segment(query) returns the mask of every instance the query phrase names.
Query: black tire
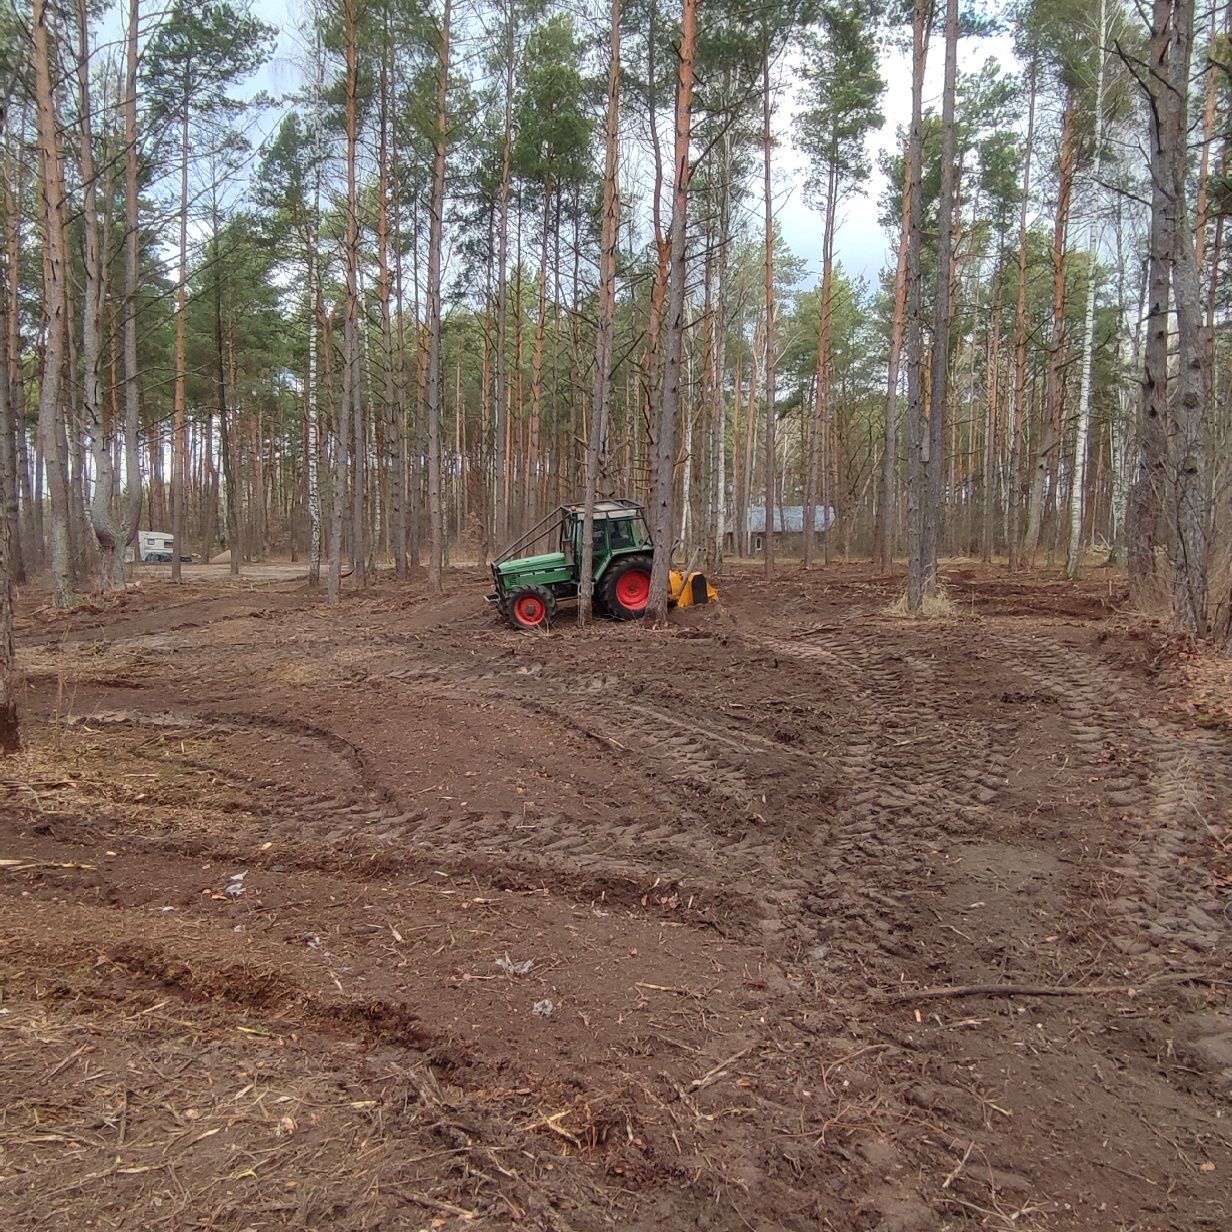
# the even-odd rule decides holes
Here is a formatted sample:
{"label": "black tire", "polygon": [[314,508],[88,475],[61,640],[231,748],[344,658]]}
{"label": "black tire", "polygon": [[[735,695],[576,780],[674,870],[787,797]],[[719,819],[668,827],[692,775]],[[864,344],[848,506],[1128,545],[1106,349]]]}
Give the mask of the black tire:
{"label": "black tire", "polygon": [[603,608],[608,615],[617,620],[628,620],[640,618],[644,615],[650,599],[650,580],[652,559],[649,555],[635,554],[616,559],[604,574],[599,587]]}
{"label": "black tire", "polygon": [[511,592],[505,602],[505,614],[510,624],[516,629],[529,632],[547,629],[556,613],[556,599],[550,590],[539,586],[525,586]]}

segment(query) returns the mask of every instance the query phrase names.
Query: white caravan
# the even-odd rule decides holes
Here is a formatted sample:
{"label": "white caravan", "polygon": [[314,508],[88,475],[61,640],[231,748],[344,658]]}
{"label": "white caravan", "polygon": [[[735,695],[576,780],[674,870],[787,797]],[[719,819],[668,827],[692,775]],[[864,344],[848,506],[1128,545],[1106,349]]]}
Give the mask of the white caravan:
{"label": "white caravan", "polygon": [[125,560],[130,563],[137,561],[144,563],[171,563],[173,558],[174,542],[171,533],[155,531],[139,531],[135,545],[130,543],[125,554]]}

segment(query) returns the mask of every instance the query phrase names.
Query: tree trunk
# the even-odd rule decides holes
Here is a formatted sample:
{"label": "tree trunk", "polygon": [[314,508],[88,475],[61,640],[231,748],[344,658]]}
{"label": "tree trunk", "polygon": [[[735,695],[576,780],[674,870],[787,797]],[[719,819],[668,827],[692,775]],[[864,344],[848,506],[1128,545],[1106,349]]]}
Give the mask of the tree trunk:
{"label": "tree trunk", "polygon": [[[0,467],[0,755],[15,752],[20,748],[20,731],[18,707],[18,688],[13,635],[13,575],[15,536],[15,520],[9,516],[11,502],[15,504],[16,475],[13,467],[12,428],[9,373],[0,373],[0,446],[3,450],[4,465]],[[7,263],[0,253],[0,273],[7,273]],[[5,279],[0,276],[0,298],[6,295]],[[6,316],[6,304],[0,304],[0,320]]]}
{"label": "tree trunk", "polygon": [[618,153],[620,100],[621,0],[612,0],[607,111],[605,138],[605,167],[601,224],[598,313],[593,394],[585,474],[585,500],[578,596],[578,623],[584,627],[590,620],[593,588],[593,515],[601,459],[606,453],[612,368],[616,291],[616,259],[619,234]]}
{"label": "tree trunk", "polygon": [[[833,149],[827,172],[827,190],[823,230],[822,280],[819,300],[817,358],[814,385],[814,411],[809,442],[802,529],[804,567],[809,570],[813,565],[819,453],[820,442],[825,437],[832,414],[829,387],[829,352],[832,327],[833,240],[837,205],[837,151]],[[829,497],[824,501],[825,515],[829,513]]]}
{"label": "tree trunk", "polygon": [[182,582],[181,554],[184,546],[186,501],[185,494],[187,453],[186,434],[187,322],[187,243],[189,148],[189,113],[190,83],[186,76],[183,86],[180,120],[179,263],[177,275],[175,329],[175,361],[173,427],[171,459],[171,512],[173,547],[171,574],[172,582]]}
{"label": "tree trunk", "polygon": [[113,515],[115,480],[110,446],[103,422],[102,379],[103,370],[102,339],[104,305],[106,297],[104,255],[101,237],[93,145],[94,141],[90,89],[90,49],[86,0],[76,0],[77,58],[78,152],[82,183],[82,205],[81,220],[83,272],[82,305],[82,408],[94,469],[94,483],[89,513],[100,554],[100,586],[103,591],[124,591],[122,536]]}
{"label": "tree trunk", "polygon": [[505,32],[505,76],[502,162],[497,230],[496,309],[496,352],[493,366],[495,411],[494,422],[494,532],[497,544],[503,546],[509,536],[508,429],[508,386],[507,363],[508,328],[508,279],[509,219],[512,148],[517,0],[507,0]]}
{"label": "tree trunk", "polygon": [[1062,123],[1058,196],[1054,226],[1052,258],[1054,290],[1048,381],[1048,404],[1034,463],[1028,510],[1028,523],[1022,553],[1029,564],[1033,564],[1045,517],[1053,515],[1063,435],[1064,374],[1065,370],[1066,252],[1068,223],[1074,171],[1073,132],[1077,103],[1077,90],[1071,83],[1067,88]]}
{"label": "tree trunk", "polygon": [[397,476],[399,458],[398,441],[398,410],[395,386],[395,356],[391,312],[392,281],[389,260],[388,219],[390,189],[389,178],[389,151],[390,39],[386,12],[385,44],[381,54],[379,105],[378,171],[376,217],[378,270],[377,289],[381,334],[381,355],[384,401],[382,421],[385,425],[385,449],[381,452],[387,468],[388,498],[383,509],[383,524],[393,559],[395,575],[401,581],[406,575],[404,509]]}
{"label": "tree trunk", "polygon": [[1024,158],[1023,183],[1020,207],[1017,258],[1017,294],[1014,337],[1015,353],[1014,387],[1009,426],[1010,448],[1008,474],[1007,554],[1009,571],[1017,572],[1020,562],[1021,460],[1023,434],[1026,422],[1027,278],[1027,218],[1030,195],[1030,182],[1034,137],[1036,100],[1036,66],[1033,59],[1028,72],[1028,114]]}
{"label": "tree trunk", "polygon": [[320,42],[314,46],[314,103],[313,126],[314,173],[312,213],[306,247],[305,319],[308,336],[308,376],[305,394],[307,502],[310,522],[308,579],[311,586],[318,586],[320,581],[322,541],[322,508],[319,475],[320,441],[318,330],[320,318],[317,255],[319,234],[323,114],[323,88]]}
{"label": "tree trunk", "polygon": [[997,263],[997,279],[989,338],[987,406],[983,463],[983,492],[981,542],[981,558],[984,563],[991,563],[994,545],[998,406],[999,400],[999,368],[1002,307],[1002,288],[1000,273],[1002,262],[999,255]]}
{"label": "tree trunk", "polygon": [[914,206],[909,163],[904,165],[903,214],[895,279],[894,306],[887,377],[881,483],[881,502],[879,511],[877,556],[881,572],[888,572],[892,565],[894,552],[897,490],[898,414],[898,389],[903,341],[906,322],[906,280],[911,217]]}
{"label": "tree trunk", "polygon": [[945,54],[942,111],[941,188],[939,207],[937,274],[933,326],[933,348],[925,493],[921,517],[921,593],[924,598],[935,598],[939,592],[938,571],[938,546],[943,484],[945,427],[949,379],[949,344],[952,315],[951,299],[954,262],[954,221],[956,190],[956,127],[955,123],[958,23],[958,0],[947,0],[945,27]]}
{"label": "tree trunk", "polygon": [[445,0],[440,35],[437,101],[427,280],[428,367],[427,376],[430,555],[428,581],[430,590],[439,592],[442,588],[444,536],[441,484],[441,425],[442,403],[441,354],[441,273],[443,220],[446,180],[447,98],[449,69],[451,0]]}
{"label": "tree trunk", "polygon": [[774,269],[774,227],[771,166],[773,137],[771,127],[772,110],[769,73],[770,55],[769,27],[763,23],[762,31],[763,187],[765,227],[764,231],[765,253],[764,276],[765,298],[765,370],[764,377],[766,390],[765,495],[766,518],[763,560],[764,575],[768,579],[774,575],[774,535],[777,483],[775,316]]}
{"label": "tree trunk", "polygon": [[1105,67],[1106,0],[1100,0],[1097,46],[1098,60],[1093,160],[1090,180],[1091,200],[1086,204],[1091,213],[1088,224],[1088,269],[1078,416],[1072,458],[1069,538],[1065,574],[1070,581],[1077,577],[1081,555],[1087,456],[1091,417],[1091,384],[1093,367],[1097,260],[1100,230],[1097,209],[1101,180]]}
{"label": "tree trunk", "polygon": [[1152,193],[1148,241],[1148,296],[1142,392],[1137,429],[1137,464],[1129,495],[1127,514],[1127,559],[1131,598],[1140,606],[1149,601],[1156,577],[1156,548],[1164,480],[1168,391],[1168,330],[1170,261],[1172,238],[1169,232],[1170,190],[1166,146],[1170,137],[1166,111],[1171,69],[1169,26],[1172,0],[1155,0],[1153,25],[1148,50],[1150,70],[1148,78]]}
{"label": "tree trunk", "polygon": [[691,172],[690,159],[697,7],[699,0],[682,0],[681,29],[675,103],[675,131],[672,208],[669,236],[670,252],[670,271],[667,301],[667,331],[662,389],[656,433],[651,514],[654,545],[650,600],[645,613],[649,624],[666,623],[670,566],[673,547],[675,468],[678,447],[677,426],[681,381],[686,283],[686,231]]}
{"label": "tree trunk", "polygon": [[1170,207],[1172,285],[1177,329],[1176,395],[1172,402],[1175,421],[1172,437],[1173,515],[1173,615],[1180,627],[1204,636],[1207,632],[1207,531],[1209,503],[1204,435],[1209,397],[1209,349],[1204,337],[1200,278],[1188,206],[1188,102],[1194,14],[1193,0],[1172,0],[1172,87],[1166,99],[1171,128],[1164,149]]}
{"label": "tree trunk", "polygon": [[354,584],[359,590],[366,587],[367,560],[365,518],[367,442],[361,386],[360,337],[358,186],[358,117],[359,57],[356,0],[343,0],[342,9],[345,41],[344,116],[346,139],[346,173],[347,185],[345,231],[346,292],[342,394],[339,436],[342,442],[351,441],[351,555]]}
{"label": "tree trunk", "polygon": [[69,533],[70,499],[61,446],[63,373],[68,335],[66,282],[70,272],[65,268],[65,191],[52,72],[51,36],[47,23],[46,0],[33,0],[32,19],[35,77],[36,121],[44,219],[44,300],[45,338],[38,414],[50,500],[50,536],[53,596],[55,607],[66,610],[73,602],[72,569]]}
{"label": "tree trunk", "polygon": [[[907,547],[908,567],[906,606],[909,612],[919,611],[923,601],[922,509],[927,426],[924,415],[923,342],[921,288],[922,211],[914,208],[910,213],[906,277],[907,289],[906,319],[907,323],[908,401]],[[923,117],[923,92],[927,58],[929,11],[928,0],[913,0],[912,108],[907,151],[908,175],[908,195],[912,201],[919,201],[922,177]]]}

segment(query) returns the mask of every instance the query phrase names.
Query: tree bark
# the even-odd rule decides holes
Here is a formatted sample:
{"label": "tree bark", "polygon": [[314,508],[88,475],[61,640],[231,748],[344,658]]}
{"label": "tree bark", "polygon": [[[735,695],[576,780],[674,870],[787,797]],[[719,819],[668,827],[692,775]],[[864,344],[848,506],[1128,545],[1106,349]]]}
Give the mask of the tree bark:
{"label": "tree bark", "polygon": [[319,41],[314,47],[313,167],[314,171],[312,215],[308,230],[306,249],[305,317],[308,336],[308,371],[305,395],[307,500],[310,524],[308,581],[311,586],[318,586],[320,581],[322,542],[322,507],[319,476],[320,438],[318,329],[320,320],[317,251],[319,235],[323,114],[323,89],[321,51]]}
{"label": "tree bark", "polygon": [[[916,612],[922,607],[924,578],[922,547],[922,513],[927,428],[924,415],[923,342],[921,290],[922,211],[914,208],[910,214],[906,278],[907,282],[908,433],[907,532],[908,567],[906,605],[907,611]],[[927,57],[929,0],[914,0],[913,20],[912,108],[907,151],[908,173],[908,194],[913,201],[919,202],[922,180],[923,114],[923,91]]]}
{"label": "tree bark", "polygon": [[1014,387],[1009,426],[1010,448],[1008,474],[1007,554],[1009,572],[1017,572],[1020,562],[1020,531],[1022,439],[1027,419],[1026,396],[1027,312],[1027,223],[1035,126],[1036,94],[1036,65],[1032,59],[1028,74],[1028,114],[1024,156],[1023,183],[1019,214],[1017,261],[1017,293],[1014,334],[1015,358]]}
{"label": "tree bark", "polygon": [[35,77],[36,123],[44,221],[43,288],[45,339],[38,414],[50,500],[49,532],[54,606],[64,610],[73,603],[72,565],[69,533],[70,499],[61,443],[63,424],[62,393],[68,334],[65,252],[65,191],[53,81],[51,36],[47,23],[46,0],[33,0],[32,19]]}
{"label": "tree bark", "polygon": [[180,120],[180,176],[178,268],[177,277],[175,327],[175,365],[171,467],[171,509],[173,552],[171,570],[172,582],[182,582],[181,558],[185,534],[185,493],[187,454],[186,431],[187,323],[187,238],[189,159],[189,115],[190,83],[187,72],[183,84]]}
{"label": "tree bark", "polygon": [[601,458],[605,455],[608,427],[616,296],[616,259],[619,230],[618,153],[620,105],[621,0],[612,0],[605,147],[605,166],[601,223],[598,316],[596,334],[595,370],[585,476],[585,497],[578,598],[578,623],[584,627],[590,620],[593,592],[593,533],[594,509]]}
{"label": "tree bark", "polygon": [[517,0],[506,0],[504,118],[497,232],[496,302],[495,307],[497,336],[493,368],[495,413],[494,418],[494,532],[497,543],[503,546],[509,534],[508,431],[509,409],[507,363],[508,329],[508,269],[510,193],[513,132],[513,100],[514,92]]}
{"label": "tree bark", "polygon": [[1156,548],[1165,474],[1168,389],[1168,327],[1171,236],[1169,232],[1170,193],[1166,147],[1170,135],[1167,112],[1171,75],[1169,26],[1172,0],[1155,0],[1148,52],[1150,70],[1148,79],[1150,150],[1152,189],[1148,244],[1148,298],[1142,391],[1137,429],[1137,464],[1129,495],[1127,514],[1127,561],[1131,597],[1140,607],[1151,599],[1156,577]]}
{"label": "tree bark", "polygon": [[103,591],[124,591],[122,536],[113,514],[115,482],[110,446],[104,426],[102,396],[102,338],[104,303],[106,298],[104,256],[100,229],[90,86],[90,48],[86,0],[76,0],[77,54],[78,153],[82,184],[82,210],[81,217],[83,269],[82,308],[82,409],[94,470],[94,485],[89,509],[90,519],[100,554],[100,586]]}
{"label": "tree bark", "polygon": [[952,314],[952,282],[954,263],[955,168],[957,159],[955,118],[959,0],[946,0],[945,51],[942,114],[941,186],[939,208],[937,272],[933,325],[933,348],[925,493],[921,517],[921,593],[924,598],[935,598],[939,592],[938,569],[938,547],[944,468],[944,447],[949,378],[949,344]]}
{"label": "tree bark", "polygon": [[1209,504],[1205,435],[1209,390],[1209,350],[1204,336],[1200,277],[1188,206],[1188,104],[1194,16],[1193,0],[1172,0],[1172,87],[1167,97],[1171,128],[1165,150],[1171,219],[1171,271],[1177,330],[1177,355],[1171,466],[1173,487],[1173,614],[1178,626],[1203,636],[1207,633],[1208,544],[1207,535]]}
{"label": "tree bark", "polygon": [[694,62],[698,0],[682,0],[675,106],[674,183],[669,237],[670,269],[667,302],[667,336],[655,447],[651,514],[654,545],[650,597],[646,612],[646,621],[654,626],[666,621],[674,527],[675,466],[678,448],[677,429],[683,346],[686,281],[686,229],[691,175],[690,154],[694,81]]}
{"label": "tree bark", "polygon": [[763,185],[765,228],[764,232],[765,254],[764,274],[765,302],[765,366],[764,377],[766,392],[765,481],[765,498],[766,516],[763,559],[764,575],[768,580],[774,574],[774,516],[776,505],[778,460],[777,455],[774,260],[774,229],[772,183],[772,111],[769,70],[770,58],[769,26],[763,22],[762,33]]}
{"label": "tree bark", "polygon": [[354,586],[364,590],[367,580],[367,556],[365,514],[367,442],[361,386],[360,339],[358,184],[358,91],[359,83],[358,42],[359,36],[356,0],[343,0],[342,9],[345,42],[344,119],[346,138],[346,177],[347,183],[345,233],[346,292],[342,394],[339,436],[343,442],[351,441],[351,555]]}
{"label": "tree bark", "polygon": [[906,324],[907,261],[910,238],[911,215],[914,207],[909,163],[904,162],[903,213],[894,289],[894,312],[891,331],[884,418],[884,437],[881,480],[881,502],[879,510],[877,556],[881,572],[888,572],[893,563],[897,497],[898,411],[898,390],[903,342]]}
{"label": "tree bark", "polygon": [[[16,473],[13,467],[12,428],[9,373],[0,373],[0,446],[3,450],[3,463],[0,467],[0,755],[15,752],[20,748],[20,728],[18,706],[18,683],[13,636],[14,552],[16,533],[15,519],[9,516],[10,503],[15,504]],[[6,294],[6,280],[0,276],[0,298]],[[5,259],[0,253],[0,275],[7,272]],[[5,316],[5,305],[0,304],[0,319]]]}
{"label": "tree bark", "polygon": [[427,279],[428,369],[427,375],[430,556],[428,578],[429,589],[439,592],[442,588],[444,536],[441,484],[441,425],[442,403],[441,354],[441,273],[443,221],[446,182],[447,100],[450,48],[450,26],[451,0],[445,0],[440,34],[438,83]]}
{"label": "tree bark", "polygon": [[1067,253],[1067,236],[1074,170],[1073,131],[1077,105],[1077,89],[1071,84],[1067,88],[1062,120],[1058,197],[1054,224],[1052,256],[1054,292],[1049,364],[1047,417],[1042,427],[1034,462],[1023,553],[1029,565],[1033,564],[1045,518],[1054,512],[1064,425],[1063,412],[1066,332],[1065,328]]}

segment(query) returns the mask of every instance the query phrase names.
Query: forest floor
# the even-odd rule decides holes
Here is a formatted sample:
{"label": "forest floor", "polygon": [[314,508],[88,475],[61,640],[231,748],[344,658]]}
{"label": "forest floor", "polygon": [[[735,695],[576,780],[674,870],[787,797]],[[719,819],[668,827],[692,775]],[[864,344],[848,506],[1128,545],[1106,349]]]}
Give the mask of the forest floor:
{"label": "forest floor", "polygon": [[[858,565],[782,572],[769,587],[750,567],[723,578],[721,605],[677,615],[668,631],[605,623],[584,635],[566,615],[546,637],[514,634],[484,605],[480,570],[453,570],[443,598],[385,582],[329,611],[287,570],[233,585],[218,568],[58,616],[28,598],[19,623],[28,748],[0,768],[0,1226],[13,1229],[607,1229],[638,1230],[1225,1229],[1232,1225],[1232,899],[1232,719],[1216,662],[1119,611],[1119,580],[1095,569],[1081,584],[956,564],[945,568],[953,618],[910,622],[888,612],[903,583]],[[1015,985],[1014,996],[955,991],[965,985]]]}

